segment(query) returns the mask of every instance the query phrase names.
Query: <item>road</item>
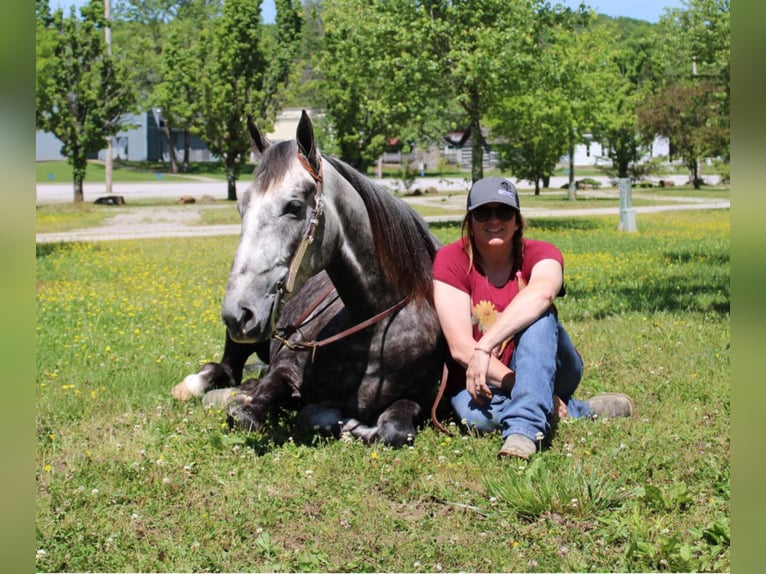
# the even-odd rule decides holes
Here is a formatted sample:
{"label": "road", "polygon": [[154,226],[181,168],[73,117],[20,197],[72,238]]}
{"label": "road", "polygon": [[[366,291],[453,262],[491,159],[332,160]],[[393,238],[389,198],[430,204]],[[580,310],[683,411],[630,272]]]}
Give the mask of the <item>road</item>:
{"label": "road", "polygon": [[[221,208],[220,204],[206,207],[203,198],[226,199],[226,186],[223,181],[190,183],[117,183],[113,185],[113,194],[124,196],[128,208],[116,208],[115,217],[109,218],[103,226],[57,233],[41,233],[36,235],[37,243],[116,240],[167,237],[182,237],[228,235],[239,235],[240,225],[197,225],[201,209]],[[448,179],[420,178],[413,187],[425,190],[432,186],[440,191],[454,191],[456,196],[432,195],[428,194],[404,196],[405,202],[453,210],[454,214],[426,216],[428,222],[461,221],[465,207],[465,194],[470,182],[466,179],[454,178]],[[526,218],[608,215],[619,217],[619,207],[554,209],[540,208],[524,208],[524,196],[532,193],[528,183],[519,182],[520,198],[523,212]],[[664,197],[665,204],[661,205],[634,207],[636,214],[696,209],[730,209],[730,201],[688,197]],[[72,185],[42,184],[37,186],[37,204],[45,204],[70,202],[72,198]],[[191,196],[198,200],[199,209],[176,210],[165,207],[130,207],[131,202],[152,199],[177,199],[183,196]],[[618,198],[620,193],[616,189],[579,191],[578,197],[597,197]],[[104,194],[105,184],[87,184],[84,191],[88,202]],[[249,182],[238,182],[238,193],[244,192]],[[551,187],[556,188],[565,183],[563,176],[561,185],[554,177]],[[641,197],[641,190],[634,190],[633,198]],[[676,176],[679,185],[685,181],[685,176]],[[391,179],[384,182],[390,189]]]}

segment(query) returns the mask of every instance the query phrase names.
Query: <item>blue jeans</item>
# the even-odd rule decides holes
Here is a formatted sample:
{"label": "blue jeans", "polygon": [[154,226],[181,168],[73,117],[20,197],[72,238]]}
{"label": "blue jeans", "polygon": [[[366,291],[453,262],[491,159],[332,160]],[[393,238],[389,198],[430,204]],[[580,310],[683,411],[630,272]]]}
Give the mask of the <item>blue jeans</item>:
{"label": "blue jeans", "polygon": [[458,417],[470,427],[484,433],[500,429],[504,438],[512,434],[521,434],[536,442],[547,434],[553,409],[553,395],[557,394],[567,407],[569,418],[592,417],[590,405],[572,397],[582,377],[583,363],[571,340],[553,312],[549,310],[517,337],[516,344],[509,366],[515,373],[515,383],[510,390],[490,385],[493,395],[491,399],[475,402],[465,388],[451,398],[451,404]]}

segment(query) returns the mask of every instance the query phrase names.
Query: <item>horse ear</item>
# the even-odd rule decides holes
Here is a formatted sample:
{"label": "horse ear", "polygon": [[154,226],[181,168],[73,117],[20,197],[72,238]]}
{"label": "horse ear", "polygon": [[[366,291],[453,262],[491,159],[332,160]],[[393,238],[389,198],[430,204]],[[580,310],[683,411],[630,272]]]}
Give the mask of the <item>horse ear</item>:
{"label": "horse ear", "polygon": [[296,139],[299,150],[309,163],[314,170],[318,173],[319,167],[319,156],[316,149],[312,122],[305,110],[303,110],[297,127],[296,134]]}
{"label": "horse ear", "polygon": [[269,141],[263,136],[254,122],[251,115],[247,115],[247,130],[251,148],[256,157],[262,155],[271,145]]}

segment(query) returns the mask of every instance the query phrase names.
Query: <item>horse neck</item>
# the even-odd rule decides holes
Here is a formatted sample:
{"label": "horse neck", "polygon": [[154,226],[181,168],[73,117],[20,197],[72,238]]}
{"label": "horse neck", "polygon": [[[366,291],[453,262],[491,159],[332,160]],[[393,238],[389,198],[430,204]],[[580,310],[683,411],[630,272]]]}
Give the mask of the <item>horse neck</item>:
{"label": "horse neck", "polygon": [[332,202],[333,207],[332,211],[337,217],[337,228],[339,237],[326,269],[346,307],[353,316],[363,319],[378,313],[396,303],[396,289],[389,285],[379,261],[375,247],[372,229],[363,200],[350,183],[325,162],[325,188],[328,201]]}

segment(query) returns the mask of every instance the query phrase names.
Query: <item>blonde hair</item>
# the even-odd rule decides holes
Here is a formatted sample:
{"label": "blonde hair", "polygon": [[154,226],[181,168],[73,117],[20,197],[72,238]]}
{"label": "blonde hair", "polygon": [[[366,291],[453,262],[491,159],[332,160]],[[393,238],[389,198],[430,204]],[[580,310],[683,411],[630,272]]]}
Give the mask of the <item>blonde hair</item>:
{"label": "blonde hair", "polygon": [[[518,227],[512,238],[512,264],[511,277],[521,270],[524,255],[523,232],[526,225],[526,222],[519,210],[514,210],[515,216],[518,220]],[[469,266],[467,272],[469,272],[474,265],[474,254],[475,248],[472,228],[471,213],[467,212],[463,220],[461,227],[461,237],[463,244],[463,249],[469,260]]]}

